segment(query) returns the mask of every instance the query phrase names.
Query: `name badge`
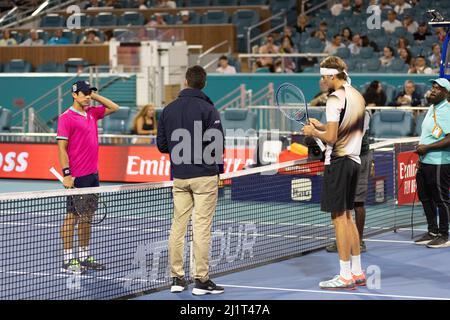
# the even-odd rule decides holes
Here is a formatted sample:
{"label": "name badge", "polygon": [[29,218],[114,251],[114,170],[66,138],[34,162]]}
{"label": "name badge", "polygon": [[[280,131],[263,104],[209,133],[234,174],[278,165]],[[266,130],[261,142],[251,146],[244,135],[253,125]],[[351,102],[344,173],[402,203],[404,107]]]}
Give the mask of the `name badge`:
{"label": "name badge", "polygon": [[443,130],[437,125],[435,125],[432,131],[433,138],[434,136],[436,139],[440,138],[443,132]]}

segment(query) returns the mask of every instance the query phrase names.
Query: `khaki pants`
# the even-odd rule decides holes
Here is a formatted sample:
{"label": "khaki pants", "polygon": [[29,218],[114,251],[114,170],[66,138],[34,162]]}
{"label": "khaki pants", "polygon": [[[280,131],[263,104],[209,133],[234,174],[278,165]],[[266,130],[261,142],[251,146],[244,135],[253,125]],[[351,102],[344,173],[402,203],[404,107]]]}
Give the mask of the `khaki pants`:
{"label": "khaki pants", "polygon": [[191,217],[193,207],[195,206],[193,221],[193,248],[195,263],[194,278],[199,279],[203,282],[209,279],[209,254],[211,238],[211,228],[213,218],[216,208],[218,193],[218,176],[211,176],[209,177],[201,177],[189,179],[174,179],[173,193],[174,209],[174,215],[169,240],[169,258],[171,269],[171,277],[184,277],[183,261],[185,241],[185,237],[189,220]]}

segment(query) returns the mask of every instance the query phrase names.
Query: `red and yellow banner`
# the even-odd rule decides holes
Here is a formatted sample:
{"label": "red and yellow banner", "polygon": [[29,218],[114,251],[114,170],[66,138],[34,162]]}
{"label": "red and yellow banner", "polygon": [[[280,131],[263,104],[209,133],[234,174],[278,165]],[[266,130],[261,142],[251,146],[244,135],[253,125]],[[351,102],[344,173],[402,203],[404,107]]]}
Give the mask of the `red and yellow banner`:
{"label": "red and yellow banner", "polygon": [[418,159],[418,154],[413,152],[403,152],[398,154],[397,159],[397,188],[398,190],[397,195],[398,205],[411,204],[414,202],[419,202],[417,191],[416,179],[416,174]]}
{"label": "red and yellow banner", "polygon": [[[101,145],[99,151],[99,173],[101,181],[128,182],[157,182],[170,180],[170,160],[168,154],[161,154],[158,150],[156,146],[109,146]],[[49,168],[54,167],[60,169],[58,157],[58,150],[56,144],[0,144],[0,178],[40,179],[55,180],[55,177],[50,173]],[[246,165],[253,162],[254,149],[227,149],[225,153],[224,164],[225,172],[232,172],[240,170]]]}

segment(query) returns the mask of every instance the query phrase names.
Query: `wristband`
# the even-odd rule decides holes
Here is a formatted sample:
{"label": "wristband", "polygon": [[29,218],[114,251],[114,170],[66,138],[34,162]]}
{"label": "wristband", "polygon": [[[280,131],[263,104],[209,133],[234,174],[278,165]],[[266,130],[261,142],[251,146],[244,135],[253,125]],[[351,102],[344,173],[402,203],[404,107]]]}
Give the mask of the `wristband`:
{"label": "wristband", "polygon": [[64,177],[69,176],[71,175],[70,168],[68,167],[64,168],[63,168],[62,172],[63,170],[63,173]]}

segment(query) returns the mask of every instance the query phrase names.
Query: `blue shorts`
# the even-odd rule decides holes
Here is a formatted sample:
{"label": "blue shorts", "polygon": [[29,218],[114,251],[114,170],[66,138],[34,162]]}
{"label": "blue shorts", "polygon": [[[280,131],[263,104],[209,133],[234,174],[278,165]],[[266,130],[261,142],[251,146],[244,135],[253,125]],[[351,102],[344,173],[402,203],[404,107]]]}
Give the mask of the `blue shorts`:
{"label": "blue shorts", "polygon": [[[93,173],[95,174],[85,175],[87,176],[76,177],[74,181],[74,188],[78,188],[99,187],[99,178],[98,173]],[[67,200],[67,212],[70,213],[74,213],[75,209],[73,205],[73,197],[68,197]]]}

